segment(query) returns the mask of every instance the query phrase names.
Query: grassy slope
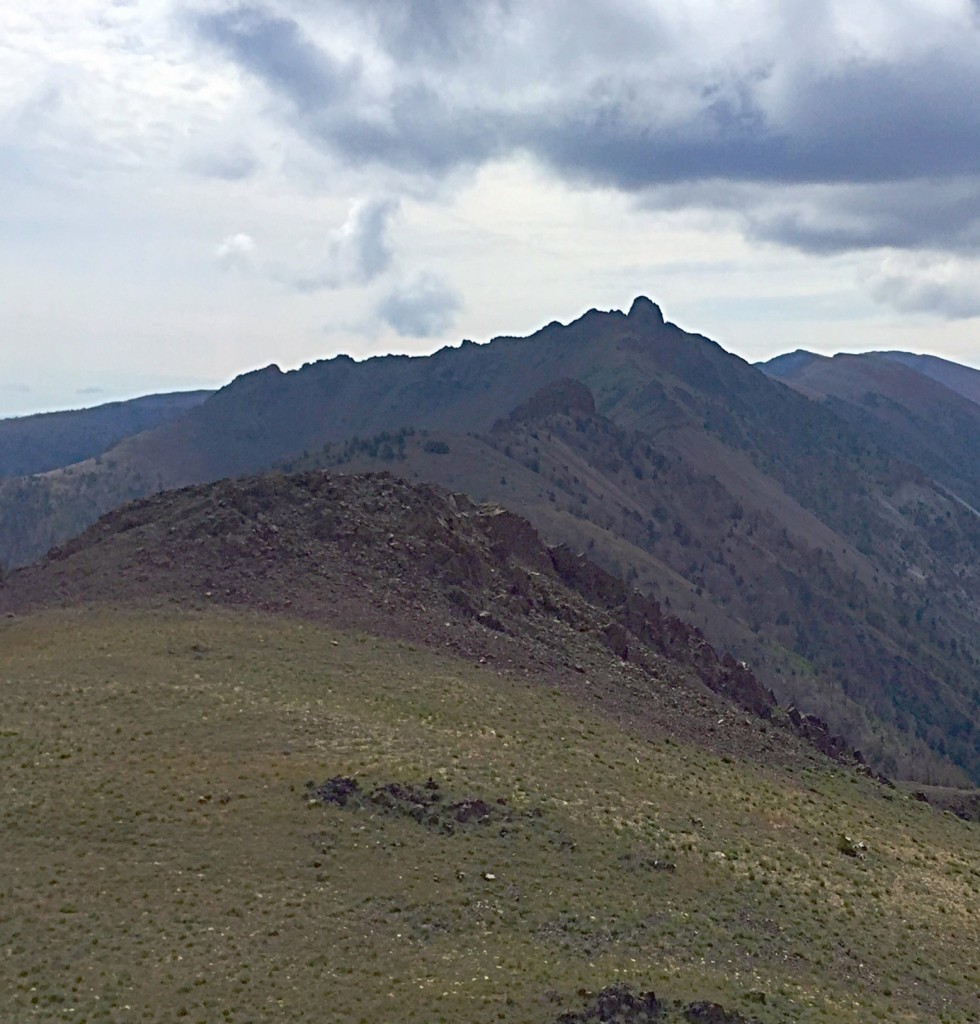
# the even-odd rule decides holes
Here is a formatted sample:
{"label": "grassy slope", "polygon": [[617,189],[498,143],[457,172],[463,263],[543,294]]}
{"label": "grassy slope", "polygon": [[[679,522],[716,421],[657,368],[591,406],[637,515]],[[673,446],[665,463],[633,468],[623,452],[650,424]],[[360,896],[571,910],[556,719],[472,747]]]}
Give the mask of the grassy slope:
{"label": "grassy slope", "polygon": [[[728,761],[669,742],[653,743],[589,711],[565,694],[410,647],[268,617],[226,614],[102,611],[43,614],[0,623],[0,863],[0,975],[5,1021],[325,1021],[554,1021],[563,1010],[582,1007],[575,991],[625,980],[673,1000],[714,999],[764,1022],[966,1022],[976,1019],[980,831],[819,760],[802,772]],[[445,836],[413,821],[306,803],[304,782],[352,773],[369,782],[438,780],[453,797],[506,798],[517,818],[509,835],[479,825]],[[868,842],[867,859],[846,858],[835,848],[840,831]],[[643,858],[674,861],[675,872],[652,871]]]}
{"label": "grassy slope", "polygon": [[[495,500],[527,517],[550,543],[568,543],[640,589],[668,602],[671,611],[703,629],[713,645],[747,661],[781,701],[819,715],[890,776],[965,784],[967,776],[928,747],[947,728],[944,752],[975,773],[980,770],[973,707],[976,673],[971,671],[976,601],[967,596],[971,547],[961,536],[963,576],[931,577],[923,589],[947,605],[947,628],[959,603],[956,632],[962,653],[937,644],[928,623],[936,611],[920,596],[931,613],[921,625],[911,606],[896,607],[893,593],[910,578],[896,562],[885,576],[881,559],[867,559],[844,534],[836,533],[799,505],[744,457],[699,432],[677,431],[660,465],[643,457],[643,440],[598,429],[588,438],[557,416],[489,438],[422,433],[327,448],[288,465],[358,472],[386,469],[407,479],[431,481],[483,500]],[[441,441],[446,455],[425,450]]]}

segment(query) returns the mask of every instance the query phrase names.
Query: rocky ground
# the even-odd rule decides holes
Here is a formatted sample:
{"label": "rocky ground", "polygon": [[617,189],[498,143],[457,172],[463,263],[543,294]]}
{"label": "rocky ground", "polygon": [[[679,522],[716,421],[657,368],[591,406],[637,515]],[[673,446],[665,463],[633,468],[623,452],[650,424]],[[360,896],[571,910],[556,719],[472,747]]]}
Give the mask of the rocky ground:
{"label": "rocky ground", "polygon": [[614,717],[639,718],[653,735],[671,735],[717,753],[765,762],[812,758],[815,749],[853,764],[854,754],[816,719],[781,710],[747,665],[716,653],[699,632],[583,557],[564,547],[548,548],[527,521],[503,509],[428,485],[412,485],[386,474],[346,476],[311,472],[227,481],[168,492],[122,507],[35,565],[13,573],[0,586],[0,610],[12,615],[36,607],[98,602],[246,607],[298,616],[431,647],[570,690]]}

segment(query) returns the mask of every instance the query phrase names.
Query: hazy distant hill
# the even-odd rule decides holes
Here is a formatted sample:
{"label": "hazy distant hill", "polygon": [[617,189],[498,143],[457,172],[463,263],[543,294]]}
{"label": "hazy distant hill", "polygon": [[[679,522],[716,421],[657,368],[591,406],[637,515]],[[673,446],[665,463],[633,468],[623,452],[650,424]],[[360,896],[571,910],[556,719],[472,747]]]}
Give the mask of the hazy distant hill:
{"label": "hazy distant hill", "polygon": [[[980,508],[980,406],[936,378],[919,372],[916,363],[928,357],[908,357],[914,362],[893,359],[889,354],[840,354],[831,358],[799,351],[759,365],[762,370],[812,397],[825,400],[827,405],[895,457],[909,461],[976,508]],[[969,369],[935,359],[947,369],[946,378],[956,379],[955,370],[963,370],[959,383],[969,382]]]}
{"label": "hazy distant hill", "polygon": [[[766,686],[827,718],[887,770],[942,782],[962,778],[954,764],[980,779],[979,518],[945,478],[886,443],[876,417],[853,418],[847,406],[807,398],[703,338],[665,323],[658,307],[641,297],[627,313],[591,311],[569,325],[552,323],[527,339],[505,338],[443,350],[428,358],[384,357],[357,363],[342,357],[284,374],[272,367],[241,377],[177,420],[121,442],[105,456],[38,478],[0,485],[2,559],[13,565],[28,561],[126,499],[170,487],[292,464],[394,469],[511,505],[527,516],[552,543],[564,540],[661,599],[704,631],[711,642],[750,663]],[[936,455],[946,442],[922,415],[923,451]],[[895,420],[910,430],[915,408],[900,406]]]}
{"label": "hazy distant hill", "polygon": [[923,375],[932,378],[975,403],[980,404],[980,370],[965,366],[930,355],[920,355],[897,351],[878,353],[889,359],[906,365]]}
{"label": "hazy distant hill", "polygon": [[151,395],[127,401],[112,402],[91,408],[40,414],[0,420],[0,477],[20,476],[42,473],[99,455],[128,436],[156,427],[202,403],[212,392],[204,390]]}

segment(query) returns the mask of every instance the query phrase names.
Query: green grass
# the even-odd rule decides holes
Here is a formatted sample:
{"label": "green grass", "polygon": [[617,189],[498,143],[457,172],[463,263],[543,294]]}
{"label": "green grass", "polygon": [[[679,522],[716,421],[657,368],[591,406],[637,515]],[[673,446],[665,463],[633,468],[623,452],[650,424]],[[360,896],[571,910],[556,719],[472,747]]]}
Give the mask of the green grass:
{"label": "green grass", "polygon": [[[834,766],[799,774],[722,759],[670,742],[650,744],[558,692],[404,645],[253,615],[109,612],[52,613],[0,624],[0,980],[4,1021],[262,1021],[547,1022],[582,1004],[575,991],[625,981],[673,1000],[712,999],[764,1022],[973,1022],[979,989],[980,831]],[[515,813],[538,809],[506,833],[474,825],[449,836],[405,818],[310,804],[304,784],[342,773],[372,782],[437,780],[454,797],[504,798]],[[842,856],[836,848],[841,831],[869,845],[865,859]],[[674,863],[675,871],[653,870],[653,859]]]}

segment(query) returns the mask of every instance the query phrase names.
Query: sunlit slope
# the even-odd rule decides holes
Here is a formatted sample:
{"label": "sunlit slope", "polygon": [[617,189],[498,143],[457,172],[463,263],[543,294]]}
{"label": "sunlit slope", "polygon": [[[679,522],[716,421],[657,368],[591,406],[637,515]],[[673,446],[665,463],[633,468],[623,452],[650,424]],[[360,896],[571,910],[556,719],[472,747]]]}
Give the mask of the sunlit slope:
{"label": "sunlit slope", "polygon": [[[552,1022],[587,1005],[577,990],[596,992],[618,981],[656,992],[670,1021],[692,1000],[712,1000],[759,1022],[975,1022],[978,987],[980,836],[977,829],[815,757],[802,769],[757,766],[646,738],[640,721],[607,719],[551,685],[514,679],[406,645],[245,613],[124,613],[106,610],[38,615],[0,622],[0,979],[4,1021],[259,1021]],[[354,776],[365,794],[385,783],[437,784],[444,804],[483,799],[490,815],[446,828],[447,811],[420,820],[365,798],[357,809],[312,801],[305,783]],[[864,858],[841,853],[841,833],[868,845]]]}

